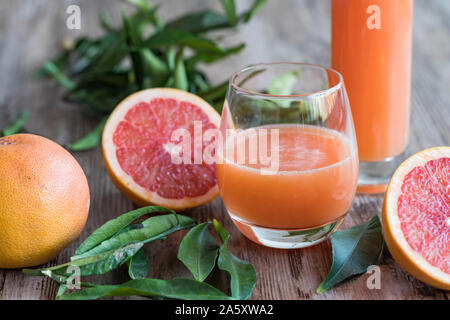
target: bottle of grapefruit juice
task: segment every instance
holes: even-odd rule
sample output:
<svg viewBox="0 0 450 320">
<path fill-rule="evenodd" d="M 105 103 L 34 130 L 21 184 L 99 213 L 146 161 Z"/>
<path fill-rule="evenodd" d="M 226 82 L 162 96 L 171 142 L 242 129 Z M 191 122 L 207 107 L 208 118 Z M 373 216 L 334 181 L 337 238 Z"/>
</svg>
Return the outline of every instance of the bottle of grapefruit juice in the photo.
<svg viewBox="0 0 450 320">
<path fill-rule="evenodd" d="M 346 88 L 348 93 L 356 131 L 360 163 L 359 192 L 374 192 L 383 191 L 391 175 L 403 157 L 408 143 L 410 116 L 411 61 L 412 39 L 413 0 L 331 0 L 332 12 L 332 67 L 343 75 Z"/>
</svg>

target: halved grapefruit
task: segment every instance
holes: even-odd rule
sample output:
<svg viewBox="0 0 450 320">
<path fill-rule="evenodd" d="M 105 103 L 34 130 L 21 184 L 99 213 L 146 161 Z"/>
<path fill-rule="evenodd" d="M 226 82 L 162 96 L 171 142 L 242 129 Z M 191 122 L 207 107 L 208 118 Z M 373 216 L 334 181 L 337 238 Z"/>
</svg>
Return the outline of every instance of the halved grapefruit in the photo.
<svg viewBox="0 0 450 320">
<path fill-rule="evenodd" d="M 450 147 L 437 147 L 419 152 L 408 159 L 398 168 L 391 179 L 385 196 L 383 208 L 383 231 L 386 243 L 393 257 L 404 269 L 417 278 L 432 286 L 446 290 L 450 290 Z"/>
<path fill-rule="evenodd" d="M 218 129 L 220 121 L 220 116 L 208 103 L 195 95 L 181 90 L 165 88 L 158 88 L 140 91 L 128 97 L 119 104 L 110 116 L 104 129 L 102 142 L 104 158 L 107 170 L 115 185 L 134 202 L 140 205 L 159 205 L 176 210 L 183 210 L 203 204 L 217 197 L 218 191 L 215 163 L 203 162 L 203 157 L 194 159 L 194 147 L 191 148 L 190 162 L 184 161 L 180 163 L 173 160 L 174 152 L 179 154 L 179 159 L 185 155 L 180 153 L 182 138 L 174 139 L 174 131 L 178 129 L 185 129 L 194 142 L 194 128 L 201 127 L 203 135 L 209 129 Z M 200 148 L 202 153 L 214 140 L 206 141 L 200 137 Z"/>
</svg>

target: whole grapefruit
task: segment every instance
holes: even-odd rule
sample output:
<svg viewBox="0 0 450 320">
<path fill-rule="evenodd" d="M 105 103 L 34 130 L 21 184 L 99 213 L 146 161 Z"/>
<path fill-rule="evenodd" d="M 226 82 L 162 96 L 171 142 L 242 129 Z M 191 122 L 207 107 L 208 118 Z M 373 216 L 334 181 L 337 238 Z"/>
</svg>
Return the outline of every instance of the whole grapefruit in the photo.
<svg viewBox="0 0 450 320">
<path fill-rule="evenodd" d="M 19 134 L 0 138 L 0 268 L 17 268 L 28 267 L 43 264 L 54 258 L 62 250 L 78 237 L 85 225 L 88 215 L 90 199 L 88 183 L 82 168 L 69 152 L 54 142 L 39 136 L 28 134 Z"/>
</svg>

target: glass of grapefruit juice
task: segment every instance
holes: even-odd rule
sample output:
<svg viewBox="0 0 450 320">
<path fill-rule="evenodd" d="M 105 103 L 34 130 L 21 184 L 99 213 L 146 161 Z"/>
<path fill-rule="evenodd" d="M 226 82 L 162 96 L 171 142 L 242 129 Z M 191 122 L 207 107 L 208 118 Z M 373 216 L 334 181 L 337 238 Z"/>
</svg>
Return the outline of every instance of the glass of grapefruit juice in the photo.
<svg viewBox="0 0 450 320">
<path fill-rule="evenodd" d="M 359 191 L 367 193 L 383 192 L 393 172 L 403 160 L 409 137 L 412 43 L 413 0 L 332 0 L 332 67 L 342 73 L 348 93 L 356 130 L 360 162 Z"/>
<path fill-rule="evenodd" d="M 245 236 L 257 243 L 274 248 L 300 248 L 314 245 L 324 240 L 339 227 L 350 207 L 356 192 L 358 173 L 358 157 L 352 118 L 341 74 L 321 66 L 298 63 L 271 63 L 250 66 L 234 74 L 231 78 L 222 113 L 220 132 L 222 139 L 217 152 L 217 170 L 219 189 L 226 208 L 234 223 Z"/>
</svg>

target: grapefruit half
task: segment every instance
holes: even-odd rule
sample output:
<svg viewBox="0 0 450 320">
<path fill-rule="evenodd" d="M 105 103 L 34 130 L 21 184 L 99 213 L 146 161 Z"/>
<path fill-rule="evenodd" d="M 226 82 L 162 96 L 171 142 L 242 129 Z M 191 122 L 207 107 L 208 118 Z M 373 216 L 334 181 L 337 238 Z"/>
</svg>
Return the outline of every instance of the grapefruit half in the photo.
<svg viewBox="0 0 450 320">
<path fill-rule="evenodd" d="M 420 280 L 432 286 L 446 290 L 450 290 L 450 147 L 438 147 L 419 152 L 408 159 L 397 169 L 390 181 L 385 197 L 383 207 L 383 231 L 387 246 L 395 260 L 408 272 Z"/>
<path fill-rule="evenodd" d="M 104 158 L 107 170 L 112 180 L 119 189 L 133 201 L 140 205 L 159 205 L 178 211 L 188 209 L 208 202 L 218 196 L 218 190 L 215 163 L 204 162 L 203 152 L 215 142 L 213 138 L 207 141 L 200 135 L 200 146 L 198 142 L 198 130 L 194 132 L 195 128 L 201 128 L 202 135 L 210 129 L 217 130 L 220 123 L 220 116 L 207 102 L 195 95 L 181 90 L 165 88 L 158 88 L 140 91 L 128 97 L 119 104 L 110 116 L 104 128 L 102 141 Z M 182 150 L 190 151 L 181 147 L 187 144 L 182 135 L 176 134 L 176 130 L 191 138 L 191 153 L 186 159 Z M 195 150 L 202 153 L 201 158 L 195 155 Z M 174 156 L 183 161 L 174 161 Z M 197 148 L 193 145 L 196 138 L 197 144 Z"/>
</svg>

